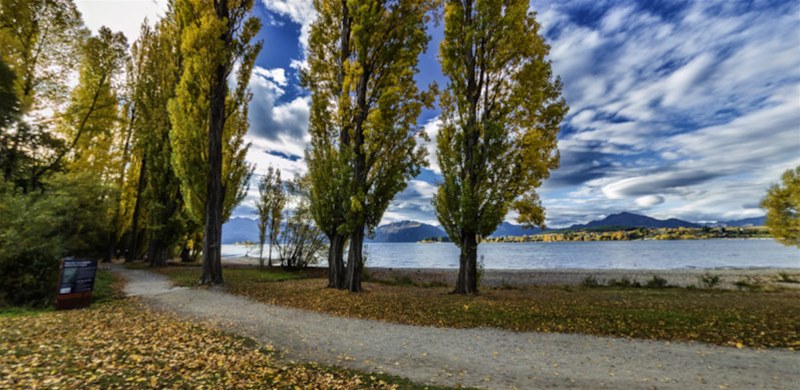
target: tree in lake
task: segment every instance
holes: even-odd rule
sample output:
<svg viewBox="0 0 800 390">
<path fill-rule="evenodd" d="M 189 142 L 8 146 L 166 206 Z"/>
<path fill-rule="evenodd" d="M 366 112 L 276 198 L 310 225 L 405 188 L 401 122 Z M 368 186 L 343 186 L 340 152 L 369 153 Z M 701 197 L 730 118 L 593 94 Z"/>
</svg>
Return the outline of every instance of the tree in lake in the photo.
<svg viewBox="0 0 800 390">
<path fill-rule="evenodd" d="M 766 224 L 774 238 L 785 245 L 800 247 L 800 166 L 786 171 L 782 176 L 782 184 L 776 184 L 769 188 L 767 194 L 760 205 L 767 210 Z"/>
<path fill-rule="evenodd" d="M 221 261 L 221 227 L 236 205 L 242 201 L 252 169 L 244 159 L 248 148 L 243 139 L 248 127 L 247 108 L 251 96 L 247 87 L 256 56 L 261 48 L 261 43 L 250 43 L 260 29 L 260 21 L 250 15 L 254 0 L 179 0 L 174 4 L 181 39 L 182 73 L 175 97 L 168 106 L 173 126 L 170 136 L 173 151 L 172 163 L 181 183 L 181 191 L 189 214 L 196 223 L 204 226 L 203 265 L 201 284 L 223 284 Z M 229 91 L 229 78 L 235 70 L 235 84 Z"/>
<path fill-rule="evenodd" d="M 309 68 L 304 76 L 304 83 L 312 90 L 312 105 L 310 122 L 311 146 L 307 154 L 311 187 L 311 213 L 331 242 L 329 254 L 329 286 L 357 292 L 361 290 L 362 251 L 365 234 L 376 226 L 395 194 L 405 188 L 407 180 L 417 174 L 424 157 L 423 150 L 417 147 L 416 137 L 421 134 L 415 123 L 423 106 L 432 103 L 432 94 L 419 91 L 414 80 L 419 56 L 426 48 L 429 39 L 424 26 L 437 2 L 432 0 L 404 0 L 393 2 L 316 0 L 315 4 L 319 17 L 312 27 L 309 42 Z M 345 242 L 350 237 L 346 274 L 341 259 Z"/>
<path fill-rule="evenodd" d="M 270 166 L 265 174 L 259 182 L 259 197 L 256 202 L 256 209 L 258 213 L 258 219 L 257 223 L 259 231 L 259 264 L 262 268 L 264 264 L 263 257 L 263 247 L 265 242 L 269 241 L 268 265 L 272 267 L 272 254 L 273 248 L 277 243 L 277 239 L 280 232 L 283 212 L 287 200 L 287 196 L 281 176 L 280 171 Z"/>
<path fill-rule="evenodd" d="M 545 213 L 535 190 L 558 164 L 557 139 L 560 123 L 569 108 L 561 96 L 561 81 L 554 77 L 547 56 L 549 48 L 539 34 L 539 26 L 526 0 L 450 0 L 446 2 L 444 18 L 445 29 L 440 51 L 442 70 L 450 81 L 440 97 L 443 123 L 437 137 L 438 161 L 444 177 L 433 200 L 437 217 L 450 238 L 460 249 L 459 271 L 454 293 L 477 294 L 477 247 L 480 240 L 493 232 L 511 210 L 518 212 L 519 223 L 543 226 Z"/>
</svg>

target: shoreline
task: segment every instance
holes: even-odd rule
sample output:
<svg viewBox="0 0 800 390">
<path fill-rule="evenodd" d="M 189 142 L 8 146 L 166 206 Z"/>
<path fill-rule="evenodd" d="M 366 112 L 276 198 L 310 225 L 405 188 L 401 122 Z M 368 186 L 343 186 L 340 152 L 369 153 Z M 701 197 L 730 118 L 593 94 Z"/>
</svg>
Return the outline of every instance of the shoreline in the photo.
<svg viewBox="0 0 800 390">
<path fill-rule="evenodd" d="M 744 282 L 754 285 L 795 288 L 800 289 L 800 283 L 779 282 L 779 273 L 785 273 L 792 279 L 800 281 L 800 268 L 786 268 L 764 267 L 742 268 L 723 267 L 719 268 L 636 269 L 579 269 L 575 268 L 551 269 L 485 269 L 481 284 L 490 287 L 557 286 L 578 286 L 588 277 L 593 277 L 599 282 L 604 284 L 613 279 L 618 281 L 625 278 L 643 285 L 656 276 L 665 279 L 669 285 L 684 287 L 700 287 L 702 283 L 700 278 L 707 274 L 719 277 L 719 283 L 714 287 L 726 289 L 737 289 L 736 282 Z M 365 271 L 371 279 L 390 281 L 405 279 L 421 284 L 454 284 L 457 274 L 457 268 L 406 268 L 384 267 L 366 267 Z M 256 258 L 247 257 L 227 257 L 223 259 L 223 265 L 242 266 L 252 266 L 257 264 Z M 308 268 L 324 274 L 325 267 L 313 266 Z"/>
</svg>

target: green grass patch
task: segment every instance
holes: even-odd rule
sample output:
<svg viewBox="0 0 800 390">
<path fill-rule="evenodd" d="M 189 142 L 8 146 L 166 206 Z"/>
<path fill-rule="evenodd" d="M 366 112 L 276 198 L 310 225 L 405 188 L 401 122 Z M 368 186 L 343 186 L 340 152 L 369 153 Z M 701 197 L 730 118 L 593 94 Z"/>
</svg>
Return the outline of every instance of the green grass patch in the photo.
<svg viewBox="0 0 800 390">
<path fill-rule="evenodd" d="M 226 268 L 224 274 L 228 291 L 267 303 L 325 312 L 333 315 L 417 325 L 463 328 L 491 327 L 520 331 L 563 332 L 662 340 L 694 341 L 733 346 L 800 348 L 800 304 L 800 291 L 787 289 L 775 291 L 752 290 L 746 289 L 742 291 L 693 289 L 673 287 L 669 288 L 657 277 L 647 283 L 654 288 L 631 288 L 633 283 L 619 280 L 611 286 L 593 287 L 594 283 L 586 283 L 582 286 L 552 286 L 484 289 L 479 296 L 471 297 L 449 294 L 451 287 L 421 286 L 404 279 L 386 282 L 364 282 L 365 293 L 355 294 L 326 288 L 327 279 L 282 271 Z M 159 271 L 179 280 L 186 277 L 186 270 L 167 268 Z"/>
<path fill-rule="evenodd" d="M 305 270 L 286 270 L 276 267 L 257 268 L 249 267 L 242 267 L 240 268 L 225 268 L 223 275 L 226 284 L 237 285 L 245 283 L 258 284 L 278 282 L 308 278 L 309 276 Z M 169 267 L 153 269 L 153 271 L 163 274 L 169 277 L 176 285 L 186 287 L 194 287 L 198 286 L 202 271 L 202 267 L 190 267 L 182 266 L 180 267 Z"/>
</svg>

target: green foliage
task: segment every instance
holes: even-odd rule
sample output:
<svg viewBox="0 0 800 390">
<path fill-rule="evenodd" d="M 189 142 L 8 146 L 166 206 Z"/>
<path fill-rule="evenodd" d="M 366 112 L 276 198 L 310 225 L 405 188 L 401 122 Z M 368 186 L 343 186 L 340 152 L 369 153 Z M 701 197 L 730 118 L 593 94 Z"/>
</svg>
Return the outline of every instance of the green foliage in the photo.
<svg viewBox="0 0 800 390">
<path fill-rule="evenodd" d="M 152 29 L 144 23 L 139 39 L 132 47 L 132 60 L 128 67 L 130 103 L 128 107 L 130 124 L 134 131 L 133 160 L 130 170 L 131 177 L 123 199 L 126 207 L 126 215 L 135 213 L 138 205 L 142 219 L 147 221 L 145 228 L 148 241 L 148 256 L 154 265 L 162 265 L 179 240 L 193 233 L 191 228 L 199 225 L 190 223 L 184 209 L 184 199 L 175 169 L 171 162 L 174 149 L 169 137 L 173 126 L 167 107 L 170 100 L 174 98 L 181 72 L 180 37 L 177 31 L 175 14 L 172 10 Z"/>
<path fill-rule="evenodd" d="M 72 0 L 1 0 L 0 5 L 0 43 L 4 60 L 16 74 L 16 94 L 20 102 L 20 110 L 23 115 L 42 108 L 54 108 L 66 99 L 69 89 L 69 81 L 67 76 L 76 69 L 77 62 L 80 58 L 80 49 L 87 34 L 77 8 Z"/>
<path fill-rule="evenodd" d="M 62 175 L 56 176 L 47 182 L 47 191 L 25 194 L 17 192 L 8 186 L 0 189 L 0 246 L 0 275 L 0 304 L 44 306 L 50 302 L 55 292 L 59 261 L 65 255 L 88 256 L 96 255 L 103 250 L 107 224 L 106 205 L 102 195 L 104 191 L 102 184 L 89 174 Z"/>
<path fill-rule="evenodd" d="M 481 1 L 446 1 L 444 18 L 445 26 L 444 38 L 440 47 L 440 59 L 443 71 L 450 83 L 440 96 L 443 122 L 437 137 L 438 162 L 442 170 L 443 180 L 434 199 L 437 217 L 450 239 L 463 250 L 456 292 L 473 293 L 478 291 L 474 278 L 477 242 L 492 233 L 511 209 L 519 214 L 518 220 L 527 225 L 544 225 L 544 211 L 535 190 L 558 164 L 557 137 L 560 123 L 567 111 L 567 106 L 561 95 L 561 83 L 552 73 L 550 63 L 546 58 L 548 47 L 539 33 L 539 26 L 526 0 L 503 1 L 499 0 Z"/>
<path fill-rule="evenodd" d="M 767 210 L 766 223 L 775 239 L 787 246 L 796 246 L 800 249 L 800 166 L 785 171 L 782 177 L 782 183 L 773 185 L 768 191 L 764 199 L 762 201 L 760 206 Z"/>
<path fill-rule="evenodd" d="M 607 286 L 611 287 L 626 288 L 638 288 L 642 285 L 637 281 L 631 280 L 628 276 L 624 276 L 618 280 L 614 278 L 608 280 Z"/>
<path fill-rule="evenodd" d="M 720 275 L 713 275 L 709 273 L 706 273 L 699 277 L 698 277 L 702 287 L 707 289 L 711 289 L 718 285 L 721 281 Z"/>
</svg>

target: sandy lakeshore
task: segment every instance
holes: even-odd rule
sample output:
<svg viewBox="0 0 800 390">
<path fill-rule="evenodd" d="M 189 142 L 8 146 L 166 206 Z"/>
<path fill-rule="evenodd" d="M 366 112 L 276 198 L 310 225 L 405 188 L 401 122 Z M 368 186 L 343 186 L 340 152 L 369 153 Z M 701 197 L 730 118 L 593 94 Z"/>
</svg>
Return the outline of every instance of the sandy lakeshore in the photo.
<svg viewBox="0 0 800 390">
<path fill-rule="evenodd" d="M 593 276 L 599 283 L 606 283 L 612 279 L 619 280 L 624 278 L 644 284 L 655 276 L 665 279 L 669 285 L 686 287 L 691 286 L 702 287 L 701 279 L 704 275 L 719 276 L 720 282 L 714 287 L 734 289 L 736 282 L 744 281 L 752 285 L 759 284 L 763 286 L 778 286 L 790 288 L 800 288 L 800 283 L 781 282 L 779 275 L 783 273 L 793 280 L 800 281 L 800 268 L 749 268 L 743 269 L 721 268 L 715 269 L 571 269 L 486 270 L 482 281 L 484 285 L 493 287 L 508 286 L 561 285 L 579 285 L 588 277 Z M 367 267 L 366 271 L 371 279 L 390 280 L 401 278 L 409 278 L 417 283 L 437 283 L 454 284 L 457 273 L 457 269 L 413 268 L 377 268 Z M 223 257 L 223 263 L 229 265 L 256 265 L 257 259 L 249 257 Z M 320 274 L 325 272 L 320 268 Z"/>
</svg>

